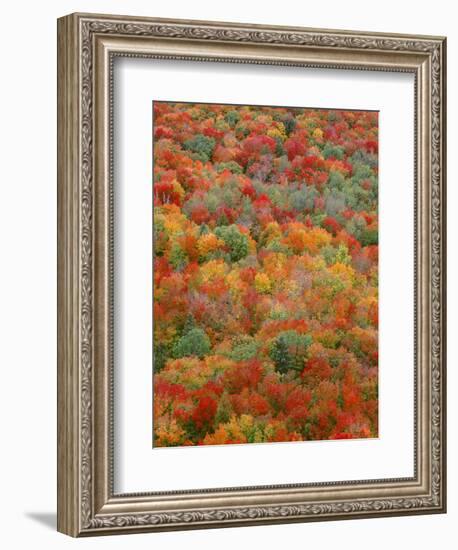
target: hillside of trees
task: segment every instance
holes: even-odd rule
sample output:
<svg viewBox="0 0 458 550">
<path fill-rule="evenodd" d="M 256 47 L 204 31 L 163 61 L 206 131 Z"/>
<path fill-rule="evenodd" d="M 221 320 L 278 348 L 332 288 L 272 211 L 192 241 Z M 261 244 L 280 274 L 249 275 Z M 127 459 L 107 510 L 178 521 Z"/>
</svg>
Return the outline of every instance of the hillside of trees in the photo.
<svg viewBox="0 0 458 550">
<path fill-rule="evenodd" d="M 153 430 L 154 446 L 170 446 L 274 442 L 378 437 L 378 112 L 154 102 L 154 423 Z"/>
</svg>

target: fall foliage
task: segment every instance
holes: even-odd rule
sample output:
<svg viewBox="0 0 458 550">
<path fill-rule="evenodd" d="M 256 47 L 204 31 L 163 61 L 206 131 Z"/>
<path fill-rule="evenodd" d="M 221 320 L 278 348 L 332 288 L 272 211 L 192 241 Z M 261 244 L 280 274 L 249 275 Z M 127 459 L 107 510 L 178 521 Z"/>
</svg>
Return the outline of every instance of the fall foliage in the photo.
<svg viewBox="0 0 458 550">
<path fill-rule="evenodd" d="M 378 437 L 378 116 L 377 112 L 207 104 L 154 102 L 154 314 L 154 446 L 170 446 L 273 442 Z"/>
</svg>

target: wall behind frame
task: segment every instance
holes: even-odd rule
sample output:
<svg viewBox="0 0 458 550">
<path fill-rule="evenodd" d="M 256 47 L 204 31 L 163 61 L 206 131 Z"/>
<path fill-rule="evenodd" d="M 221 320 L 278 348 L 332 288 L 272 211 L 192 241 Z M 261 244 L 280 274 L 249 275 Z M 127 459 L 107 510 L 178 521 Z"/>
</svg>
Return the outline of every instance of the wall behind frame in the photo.
<svg viewBox="0 0 458 550">
<path fill-rule="evenodd" d="M 449 497 L 448 514 L 378 519 L 170 533 L 73 540 L 55 532 L 56 492 L 56 130 L 56 18 L 74 11 L 275 24 L 448 36 L 448 98 L 458 97 L 458 33 L 453 15 L 453 4 L 446 0 L 407 2 L 389 0 L 376 4 L 356 0 L 307 3 L 288 0 L 273 2 L 234 0 L 228 2 L 170 0 L 166 2 L 103 0 L 28 2 L 19 0 L 4 6 L 0 38 L 2 49 L 2 79 L 0 108 L 1 172 L 0 226 L 1 245 L 0 292 L 0 362 L 4 376 L 0 401 L 0 414 L 2 430 L 2 497 L 1 501 L 2 537 L 7 548 L 28 548 L 64 549 L 80 545 L 86 548 L 119 548 L 146 549 L 155 544 L 163 549 L 188 548 L 231 548 L 257 546 L 268 550 L 291 543 L 300 548 L 315 546 L 355 550 L 370 547 L 374 550 L 395 547 L 399 540 L 406 540 L 411 549 L 450 548 L 458 518 L 457 473 L 453 465 L 458 462 L 458 402 L 451 393 L 458 383 L 456 338 L 449 338 L 448 377 L 449 399 L 448 413 Z M 449 334 L 453 336 L 458 331 L 458 320 L 455 305 L 458 298 L 457 288 L 453 283 L 458 277 L 458 217 L 453 215 L 458 199 L 458 188 L 450 183 L 458 180 L 458 170 L 452 154 L 458 147 L 458 136 L 453 130 L 458 116 L 457 103 L 450 99 L 448 109 L 449 252 L 448 263 Z"/>
</svg>

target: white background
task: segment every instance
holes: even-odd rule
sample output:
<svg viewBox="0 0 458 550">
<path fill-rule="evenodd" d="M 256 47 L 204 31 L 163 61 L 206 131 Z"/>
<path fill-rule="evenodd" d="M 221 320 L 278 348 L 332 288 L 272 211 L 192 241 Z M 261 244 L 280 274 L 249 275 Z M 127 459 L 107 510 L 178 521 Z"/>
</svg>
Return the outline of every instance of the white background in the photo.
<svg viewBox="0 0 458 550">
<path fill-rule="evenodd" d="M 458 269 L 457 216 L 453 216 L 458 196 L 456 185 L 458 170 L 452 153 L 458 149 L 458 138 L 454 127 L 457 121 L 458 67 L 458 37 L 453 3 L 448 0 L 405 2 L 390 0 L 374 4 L 363 1 L 308 3 L 285 0 L 281 3 L 233 0 L 229 3 L 169 0 L 165 3 L 135 0 L 124 2 L 112 0 L 27 2 L 18 0 L 3 7 L 1 46 L 3 66 L 0 109 L 2 163 L 0 212 L 2 261 L 0 270 L 1 338 L 1 363 L 5 376 L 0 400 L 2 436 L 1 473 L 2 546 L 9 548 L 126 548 L 150 548 L 155 544 L 163 549 L 194 548 L 246 548 L 252 545 L 272 549 L 288 543 L 300 548 L 315 546 L 344 549 L 384 549 L 406 543 L 413 549 L 453 548 L 458 517 L 457 476 L 455 465 L 458 461 L 457 399 L 451 399 L 458 380 L 455 366 L 458 359 L 455 334 L 458 328 L 456 308 Z M 450 154 L 448 201 L 450 214 L 449 227 L 449 407 L 448 438 L 449 460 L 449 511 L 447 515 L 423 516 L 188 532 L 73 540 L 55 532 L 56 410 L 56 268 L 56 152 L 56 77 L 55 18 L 74 11 L 86 11 L 308 26 L 448 35 L 449 150 Z"/>
<path fill-rule="evenodd" d="M 123 58 L 116 60 L 114 77 L 115 239 L 116 284 L 115 301 L 115 491 L 130 492 L 303 483 L 322 481 L 412 477 L 413 473 L 413 194 L 414 79 L 412 74 L 313 69 L 212 63 L 192 63 Z M 380 257 L 379 438 L 375 439 L 252 445 L 206 446 L 151 450 L 152 278 L 151 138 L 151 100 L 181 100 L 185 92 L 187 101 L 326 107 L 379 110 L 379 165 Z M 196 78 L 196 84 L 182 91 L 182 83 Z"/>
</svg>

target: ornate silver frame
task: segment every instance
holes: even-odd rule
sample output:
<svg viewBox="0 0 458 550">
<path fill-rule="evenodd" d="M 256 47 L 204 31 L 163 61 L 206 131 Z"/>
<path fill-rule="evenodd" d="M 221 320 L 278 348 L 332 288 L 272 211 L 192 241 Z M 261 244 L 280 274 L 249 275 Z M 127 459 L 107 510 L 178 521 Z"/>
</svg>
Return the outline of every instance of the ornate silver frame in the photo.
<svg viewBox="0 0 458 550">
<path fill-rule="evenodd" d="M 58 476 L 58 531 L 74 536 L 217 527 L 446 512 L 445 441 L 445 37 L 394 35 L 332 30 L 85 14 L 74 14 L 58 19 Z M 273 486 L 135 494 L 114 494 L 112 438 L 112 255 L 112 61 L 117 56 L 358 69 L 381 71 L 405 71 L 415 74 L 416 151 L 415 242 L 416 259 L 415 370 L 415 475 L 411 478 Z"/>
</svg>

